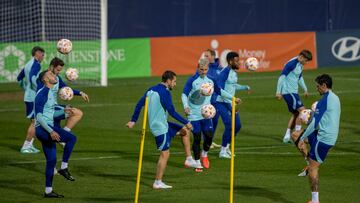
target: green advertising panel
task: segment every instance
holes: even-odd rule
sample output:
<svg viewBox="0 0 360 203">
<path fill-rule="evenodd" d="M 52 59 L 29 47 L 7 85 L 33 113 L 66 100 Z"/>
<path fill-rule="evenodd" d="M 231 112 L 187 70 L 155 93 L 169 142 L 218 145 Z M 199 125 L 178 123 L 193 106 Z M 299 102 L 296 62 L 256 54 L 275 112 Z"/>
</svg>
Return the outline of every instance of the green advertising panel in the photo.
<svg viewBox="0 0 360 203">
<path fill-rule="evenodd" d="M 31 58 L 31 49 L 35 46 L 42 46 L 45 50 L 45 58 L 41 65 L 43 70 L 47 68 L 52 58 L 58 57 L 64 60 L 65 64 L 65 69 L 71 67 L 79 70 L 79 80 L 89 80 L 100 81 L 101 73 L 101 68 L 100 41 L 93 40 L 95 41 L 72 41 L 73 47 L 72 51 L 66 55 L 59 53 L 56 48 L 56 42 L 42 42 L 20 43 L 6 43 L 0 44 L 0 82 L 15 82 L 18 74 L 21 70 Z M 138 77 L 139 76 L 150 76 L 150 42 L 148 38 L 142 39 L 118 39 L 108 40 L 108 53 L 107 57 L 108 67 L 108 78 Z"/>
<path fill-rule="evenodd" d="M 43 70 L 48 68 L 50 62 L 54 57 L 58 57 L 64 60 L 65 64 L 65 68 L 72 67 L 78 69 L 79 73 L 79 79 L 83 79 L 100 80 L 100 45 L 99 41 L 72 41 L 73 49 L 69 54 L 65 55 L 58 52 L 56 48 L 56 42 L 52 42 L 46 41 L 48 42 L 15 43 L 8 43 L 0 44 L 0 82 L 11 82 L 15 81 L 18 74 L 21 70 L 32 57 L 31 55 L 31 51 L 34 46 L 39 46 L 45 49 L 45 57 L 41 65 Z"/>
<path fill-rule="evenodd" d="M 109 52 L 108 65 L 108 77 L 111 78 L 136 77 L 143 76 L 151 76 L 150 59 L 150 38 L 143 38 L 141 39 L 116 39 L 108 40 L 108 48 Z"/>
</svg>

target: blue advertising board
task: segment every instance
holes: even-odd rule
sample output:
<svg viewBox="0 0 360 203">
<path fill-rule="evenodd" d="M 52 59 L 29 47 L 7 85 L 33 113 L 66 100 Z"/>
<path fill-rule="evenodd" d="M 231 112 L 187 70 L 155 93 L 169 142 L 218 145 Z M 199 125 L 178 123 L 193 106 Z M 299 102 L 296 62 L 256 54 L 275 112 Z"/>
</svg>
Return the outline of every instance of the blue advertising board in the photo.
<svg viewBox="0 0 360 203">
<path fill-rule="evenodd" d="M 319 68 L 323 67 L 340 66 L 356 66 L 360 65 L 360 30 L 354 30 L 352 31 L 317 32 L 316 35 L 317 48 L 318 66 Z"/>
</svg>

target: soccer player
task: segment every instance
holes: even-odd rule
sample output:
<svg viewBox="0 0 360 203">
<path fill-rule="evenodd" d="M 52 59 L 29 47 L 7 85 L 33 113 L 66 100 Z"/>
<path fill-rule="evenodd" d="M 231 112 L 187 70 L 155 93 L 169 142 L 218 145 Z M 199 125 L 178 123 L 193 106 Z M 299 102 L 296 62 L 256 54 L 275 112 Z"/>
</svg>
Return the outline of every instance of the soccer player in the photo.
<svg viewBox="0 0 360 203">
<path fill-rule="evenodd" d="M 210 49 L 206 49 L 203 54 L 204 58 L 208 60 L 209 61 L 208 70 L 207 76 L 210 78 L 215 79 L 220 73 L 222 69 L 220 62 L 218 58 L 216 58 L 216 54 L 214 50 Z"/>
<path fill-rule="evenodd" d="M 157 148 L 160 152 L 159 159 L 157 165 L 156 178 L 153 184 L 153 189 L 163 189 L 172 188 L 172 186 L 165 184 L 162 180 L 170 153 L 169 151 L 171 140 L 183 127 L 183 126 L 167 121 L 167 115 L 169 114 L 178 121 L 185 125 L 188 130 L 192 129 L 191 123 L 176 112 L 172 102 L 170 91 L 176 86 L 176 74 L 171 71 L 165 71 L 162 76 L 162 82 L 152 87 L 150 87 L 140 99 L 137 104 L 133 115 L 131 119 L 126 125 L 129 128 L 133 128 L 138 118 L 142 108 L 145 104 L 146 97 L 148 97 L 148 118 L 150 129 L 155 138 Z M 187 156 L 191 156 L 190 147 L 189 134 L 185 133 L 183 140 Z"/>
<path fill-rule="evenodd" d="M 22 147 L 20 150 L 21 153 L 36 153 L 41 152 L 33 146 L 33 142 L 35 137 L 34 116 L 34 110 L 33 112 L 34 105 L 34 101 L 37 89 L 37 83 L 36 81 L 38 77 L 41 67 L 40 63 L 43 61 L 45 52 L 44 49 L 38 46 L 34 46 L 31 52 L 33 57 L 25 66 L 22 70 L 17 77 L 18 82 L 19 80 L 20 86 L 25 90 L 24 96 L 24 100 L 26 108 L 26 117 L 31 120 L 30 124 L 28 128 L 26 138 Z"/>
<path fill-rule="evenodd" d="M 209 69 L 207 74 L 207 78 L 208 77 L 216 81 L 218 78 L 220 74 L 220 73 L 223 69 L 223 67 L 221 67 L 220 62 L 218 58 L 216 58 L 216 54 L 214 50 L 210 49 L 207 49 L 204 53 L 204 58 L 208 59 L 209 63 Z M 237 86 L 236 84 L 236 90 L 247 90 L 249 95 L 251 93 L 250 88 L 250 86 L 246 85 L 242 85 L 238 84 Z M 215 132 L 217 127 L 219 116 L 219 114 L 217 114 L 212 120 L 213 124 L 214 134 L 215 137 Z M 218 96 L 219 95 L 215 92 L 214 92 L 211 98 L 211 104 L 215 106 L 216 100 Z M 210 148 L 219 147 L 221 147 L 221 145 L 219 145 L 214 142 L 213 141 L 210 147 Z"/>
<path fill-rule="evenodd" d="M 219 158 L 231 158 L 231 152 L 229 148 L 230 143 L 231 139 L 232 117 L 232 100 L 228 98 L 221 95 L 217 97 L 215 105 L 217 112 L 214 118 L 218 119 L 219 115 L 222 118 L 225 128 L 222 139 L 222 146 L 219 154 Z M 223 69 L 218 77 L 217 81 L 220 88 L 225 90 L 227 92 L 234 98 L 236 89 L 239 85 L 237 83 L 238 79 L 237 72 L 240 66 L 239 59 L 239 55 L 235 52 L 229 52 L 226 58 L 229 65 Z M 235 117 L 235 135 L 240 131 L 241 127 L 240 117 L 238 112 L 236 112 Z M 242 103 L 240 98 L 236 98 L 236 104 Z"/>
<path fill-rule="evenodd" d="M 46 176 L 46 184 L 44 196 L 46 198 L 63 198 L 64 196 L 57 193 L 53 191 L 52 185 L 54 173 L 54 169 L 56 165 L 57 160 L 56 155 L 56 142 L 65 142 L 66 144 L 64 148 L 63 156 L 61 165 L 61 169 L 57 172 L 68 180 L 73 181 L 75 180 L 68 170 L 68 162 L 74 146 L 76 142 L 76 136 L 60 127 L 55 126 L 54 123 L 55 106 L 56 96 L 52 92 L 52 90 L 58 82 L 56 76 L 50 71 L 45 71 L 40 74 L 39 78 L 44 84 L 42 88 L 37 92 L 35 99 L 35 130 L 37 138 L 41 141 L 46 160 Z"/>
<path fill-rule="evenodd" d="M 279 100 L 284 99 L 288 107 L 289 111 L 292 115 L 288 123 L 288 126 L 285 134 L 283 138 L 283 143 L 288 143 L 291 138 L 291 132 L 295 126 L 295 131 L 301 130 L 301 122 L 298 116 L 301 111 L 305 109 L 301 100 L 298 94 L 298 90 L 299 84 L 304 91 L 304 96 L 307 97 L 308 93 L 302 74 L 303 70 L 303 65 L 312 60 L 312 53 L 307 50 L 302 50 L 298 56 L 293 58 L 285 64 L 285 65 L 278 80 L 276 94 L 276 98 Z"/>
<path fill-rule="evenodd" d="M 196 163 L 196 171 L 201 172 L 202 166 L 200 160 L 200 146 L 202 134 L 204 135 L 203 149 L 201 153 L 201 160 L 205 168 L 209 168 L 210 165 L 209 160 L 207 155 L 211 145 L 214 133 L 212 119 L 206 119 L 202 116 L 201 111 L 202 106 L 210 104 L 211 96 L 203 96 L 200 92 L 200 88 L 202 84 L 206 83 L 210 83 L 214 87 L 214 91 L 218 94 L 223 96 L 231 100 L 233 96 L 223 90 L 219 88 L 215 81 L 207 77 L 209 61 L 204 58 L 199 61 L 197 70 L 197 74 L 190 77 L 184 87 L 182 95 L 182 101 L 185 113 L 190 121 L 193 127 L 192 131 L 194 138 L 192 147 Z"/>
<path fill-rule="evenodd" d="M 310 153 L 309 151 L 310 163 L 308 168 L 312 200 L 309 202 L 315 203 L 319 203 L 319 194 L 318 190 L 319 184 L 319 178 L 318 171 L 320 166 L 324 161 L 328 152 L 336 143 L 338 136 L 340 119 L 341 109 L 340 101 L 337 95 L 332 92 L 332 79 L 327 73 L 319 76 L 315 79 L 317 90 L 322 97 L 318 102 L 316 108 L 313 118 L 305 130 L 300 132 L 296 131 L 293 133 L 293 137 L 297 139 L 295 143 L 301 151 L 307 151 L 305 142 L 304 141 L 307 137 L 310 147 Z"/>
<path fill-rule="evenodd" d="M 67 118 L 64 130 L 70 132 L 73 127 L 80 121 L 83 115 L 83 113 L 80 109 L 69 106 L 67 106 L 59 105 L 57 101 L 57 96 L 59 89 L 63 88 L 63 87 L 67 86 L 63 81 L 59 75 L 63 68 L 65 64 L 64 63 L 60 58 L 54 57 L 51 61 L 48 70 L 52 72 L 57 77 L 57 81 L 58 81 L 51 90 L 51 91 L 54 95 L 56 107 L 55 108 L 54 120 L 57 127 L 60 127 L 60 121 Z M 89 98 L 87 94 L 81 91 L 73 89 L 74 95 L 77 95 L 82 97 L 85 102 L 89 102 Z M 41 83 L 39 85 L 41 88 Z"/>
</svg>

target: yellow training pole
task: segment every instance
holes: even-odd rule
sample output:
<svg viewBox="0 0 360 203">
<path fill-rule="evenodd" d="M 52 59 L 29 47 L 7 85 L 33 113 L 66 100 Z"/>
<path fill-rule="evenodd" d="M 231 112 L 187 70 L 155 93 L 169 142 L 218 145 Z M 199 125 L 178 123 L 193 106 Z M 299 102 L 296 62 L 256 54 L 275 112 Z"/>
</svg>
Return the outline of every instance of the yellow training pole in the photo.
<svg viewBox="0 0 360 203">
<path fill-rule="evenodd" d="M 145 137 L 147 122 L 148 101 L 148 97 L 146 97 L 145 104 L 143 121 L 143 125 L 141 135 L 140 152 L 138 164 L 137 180 L 136 185 L 135 202 L 136 203 L 138 203 L 139 192 L 140 182 L 141 173 L 142 165 L 143 153 Z"/>
<path fill-rule="evenodd" d="M 230 203 L 233 203 L 233 195 L 234 177 L 234 151 L 235 127 L 235 97 L 233 97 L 232 102 L 232 123 L 231 130 L 232 128 L 231 135 L 231 161 L 230 182 Z"/>
</svg>

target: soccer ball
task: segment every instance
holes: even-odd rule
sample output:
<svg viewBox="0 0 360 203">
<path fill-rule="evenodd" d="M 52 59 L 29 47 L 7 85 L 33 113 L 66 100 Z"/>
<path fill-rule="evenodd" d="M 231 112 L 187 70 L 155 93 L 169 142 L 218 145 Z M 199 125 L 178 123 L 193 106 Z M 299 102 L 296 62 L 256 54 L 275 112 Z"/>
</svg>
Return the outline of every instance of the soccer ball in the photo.
<svg viewBox="0 0 360 203">
<path fill-rule="evenodd" d="M 72 89 L 71 88 L 66 86 L 67 87 L 64 87 L 60 89 L 58 95 L 59 93 L 59 97 L 63 100 L 67 101 L 72 99 L 74 94 Z"/>
<path fill-rule="evenodd" d="M 301 111 L 299 115 L 299 118 L 302 123 L 307 124 L 308 124 L 308 123 L 310 119 L 312 114 L 312 110 L 310 109 L 305 109 Z"/>
<path fill-rule="evenodd" d="M 249 57 L 251 58 L 247 58 L 245 62 L 245 67 L 250 71 L 254 71 L 258 69 L 259 65 L 259 64 L 258 60 L 254 57 Z"/>
<path fill-rule="evenodd" d="M 316 111 L 316 107 L 318 103 L 318 101 L 314 102 L 311 106 L 311 110 L 314 112 Z"/>
<path fill-rule="evenodd" d="M 71 81 L 75 81 L 78 77 L 78 70 L 74 68 L 68 68 L 65 73 L 65 76 L 67 80 Z"/>
<path fill-rule="evenodd" d="M 72 42 L 70 40 L 66 39 L 60 39 L 57 43 L 57 49 L 60 53 L 65 54 L 67 54 L 71 52 L 72 48 Z"/>
<path fill-rule="evenodd" d="M 200 94 L 204 96 L 208 96 L 212 95 L 212 94 L 214 90 L 212 83 L 210 83 L 206 82 L 206 83 L 201 84 L 200 89 Z"/>
<path fill-rule="evenodd" d="M 208 104 L 201 107 L 201 112 L 202 116 L 206 119 L 210 119 L 214 117 L 216 113 L 216 110 L 214 106 L 210 104 Z"/>
</svg>

